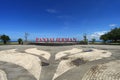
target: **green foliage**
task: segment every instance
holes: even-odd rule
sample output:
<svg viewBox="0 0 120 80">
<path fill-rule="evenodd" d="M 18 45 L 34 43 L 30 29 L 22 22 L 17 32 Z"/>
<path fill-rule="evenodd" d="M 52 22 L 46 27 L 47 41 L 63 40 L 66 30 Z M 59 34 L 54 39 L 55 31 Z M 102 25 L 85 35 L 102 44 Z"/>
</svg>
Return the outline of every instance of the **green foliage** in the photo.
<svg viewBox="0 0 120 80">
<path fill-rule="evenodd" d="M 83 40 L 79 42 L 81 43 L 79 44 L 87 44 L 88 42 L 88 40 L 86 35 L 87 34 L 83 35 Z"/>
<path fill-rule="evenodd" d="M 94 44 L 96 40 L 94 37 L 92 40 L 92 44 Z"/>
<path fill-rule="evenodd" d="M 87 38 L 86 33 L 83 37 L 85 42 L 87 42 Z"/>
<path fill-rule="evenodd" d="M 87 44 L 87 42 L 83 41 L 78 42 L 81 44 Z"/>
<path fill-rule="evenodd" d="M 18 40 L 19 45 L 20 44 L 24 43 L 23 42 L 23 41 L 20 37 Z"/>
<path fill-rule="evenodd" d="M 0 39 L 2 40 L 5 45 L 8 41 L 10 41 L 10 40 L 9 36 L 5 35 L 1 35 Z"/>
<path fill-rule="evenodd" d="M 106 41 L 110 39 L 108 39 L 108 34 L 103 34 L 105 35 L 101 35 L 100 39 L 103 40 L 104 43 L 106 43 Z"/>
<path fill-rule="evenodd" d="M 120 28 L 115 28 L 113 29 L 107 33 L 103 35 L 101 35 L 100 39 L 104 41 L 106 44 L 106 41 L 110 40 L 112 42 L 116 42 L 120 41 Z"/>
</svg>

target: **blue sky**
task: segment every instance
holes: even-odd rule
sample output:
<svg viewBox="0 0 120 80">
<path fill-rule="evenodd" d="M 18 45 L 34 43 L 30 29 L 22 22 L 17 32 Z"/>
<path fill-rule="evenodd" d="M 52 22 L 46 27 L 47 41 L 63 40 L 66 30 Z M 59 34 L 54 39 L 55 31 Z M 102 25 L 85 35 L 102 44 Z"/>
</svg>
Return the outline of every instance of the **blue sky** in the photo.
<svg viewBox="0 0 120 80">
<path fill-rule="evenodd" d="M 0 0 L 0 34 L 5 34 L 10 36 L 12 40 L 16 40 L 17 39 L 20 37 L 24 39 L 24 33 L 26 32 L 30 34 L 28 37 L 29 40 L 35 40 L 36 37 L 75 37 L 81 39 L 82 39 L 83 34 L 85 34 L 86 33 L 89 39 L 94 38 L 98 39 L 100 35 L 108 31 L 112 28 L 119 26 L 120 16 L 120 0 Z"/>
</svg>

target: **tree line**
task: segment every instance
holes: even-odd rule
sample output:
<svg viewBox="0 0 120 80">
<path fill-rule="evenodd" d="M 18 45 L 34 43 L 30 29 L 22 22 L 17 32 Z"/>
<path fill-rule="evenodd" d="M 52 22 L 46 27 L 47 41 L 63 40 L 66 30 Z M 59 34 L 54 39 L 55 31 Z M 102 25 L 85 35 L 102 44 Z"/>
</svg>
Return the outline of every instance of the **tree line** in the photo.
<svg viewBox="0 0 120 80">
<path fill-rule="evenodd" d="M 110 30 L 110 31 L 100 36 L 100 40 L 103 40 L 104 43 L 109 42 L 113 43 L 117 43 L 120 42 L 120 27 L 117 27 Z M 0 35 L 0 39 L 4 44 L 8 44 L 6 43 L 9 42 L 11 40 L 9 36 L 4 34 L 2 35 Z M 87 34 L 83 35 L 83 39 L 84 37 L 83 41 L 80 41 L 80 43 L 85 44 L 89 43 L 88 42 L 88 40 L 86 35 Z M 23 42 L 22 38 L 18 38 L 18 44 L 23 44 Z M 92 42 L 93 43 L 96 41 L 93 37 Z"/>
<path fill-rule="evenodd" d="M 110 30 L 110 31 L 100 36 L 100 39 L 103 40 L 104 43 L 108 42 L 115 43 L 120 42 L 120 27 L 117 27 Z"/>
<path fill-rule="evenodd" d="M 9 36 L 4 34 L 2 35 L 0 35 L 0 39 L 4 44 L 8 44 L 6 43 L 9 42 L 11 40 Z M 18 44 L 23 44 L 23 40 L 20 38 L 18 38 Z"/>
</svg>

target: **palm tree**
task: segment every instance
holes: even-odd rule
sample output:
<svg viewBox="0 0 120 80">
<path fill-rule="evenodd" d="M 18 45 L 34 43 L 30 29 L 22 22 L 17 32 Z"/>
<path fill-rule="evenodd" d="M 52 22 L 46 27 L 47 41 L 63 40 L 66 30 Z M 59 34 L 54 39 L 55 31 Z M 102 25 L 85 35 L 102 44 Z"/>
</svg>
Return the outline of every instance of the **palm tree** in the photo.
<svg viewBox="0 0 120 80">
<path fill-rule="evenodd" d="M 20 37 L 18 40 L 19 45 L 20 43 L 21 45 L 23 41 Z"/>
<path fill-rule="evenodd" d="M 0 38 L 3 42 L 5 44 L 10 40 L 9 36 L 5 35 L 1 35 L 1 38 Z"/>
<path fill-rule="evenodd" d="M 87 35 L 85 33 L 83 36 L 84 40 L 83 40 L 86 45 L 88 42 Z"/>
</svg>

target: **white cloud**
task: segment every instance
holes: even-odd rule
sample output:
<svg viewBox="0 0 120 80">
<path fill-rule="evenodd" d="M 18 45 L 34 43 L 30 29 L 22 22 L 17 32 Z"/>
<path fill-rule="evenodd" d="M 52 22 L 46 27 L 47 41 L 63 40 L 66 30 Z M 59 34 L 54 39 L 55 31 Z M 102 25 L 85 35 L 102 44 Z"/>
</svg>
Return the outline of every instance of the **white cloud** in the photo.
<svg viewBox="0 0 120 80">
<path fill-rule="evenodd" d="M 56 16 L 59 18 L 68 18 L 70 16 Z"/>
<path fill-rule="evenodd" d="M 90 39 L 94 38 L 98 40 L 99 40 L 100 36 L 108 32 L 109 31 L 97 31 L 99 32 L 95 32 L 87 37 Z"/>
<path fill-rule="evenodd" d="M 49 13 L 57 13 L 57 10 L 53 9 L 47 9 L 45 10 Z"/>
<path fill-rule="evenodd" d="M 112 27 L 116 27 L 118 25 L 116 24 L 111 24 L 108 26 Z"/>
</svg>

